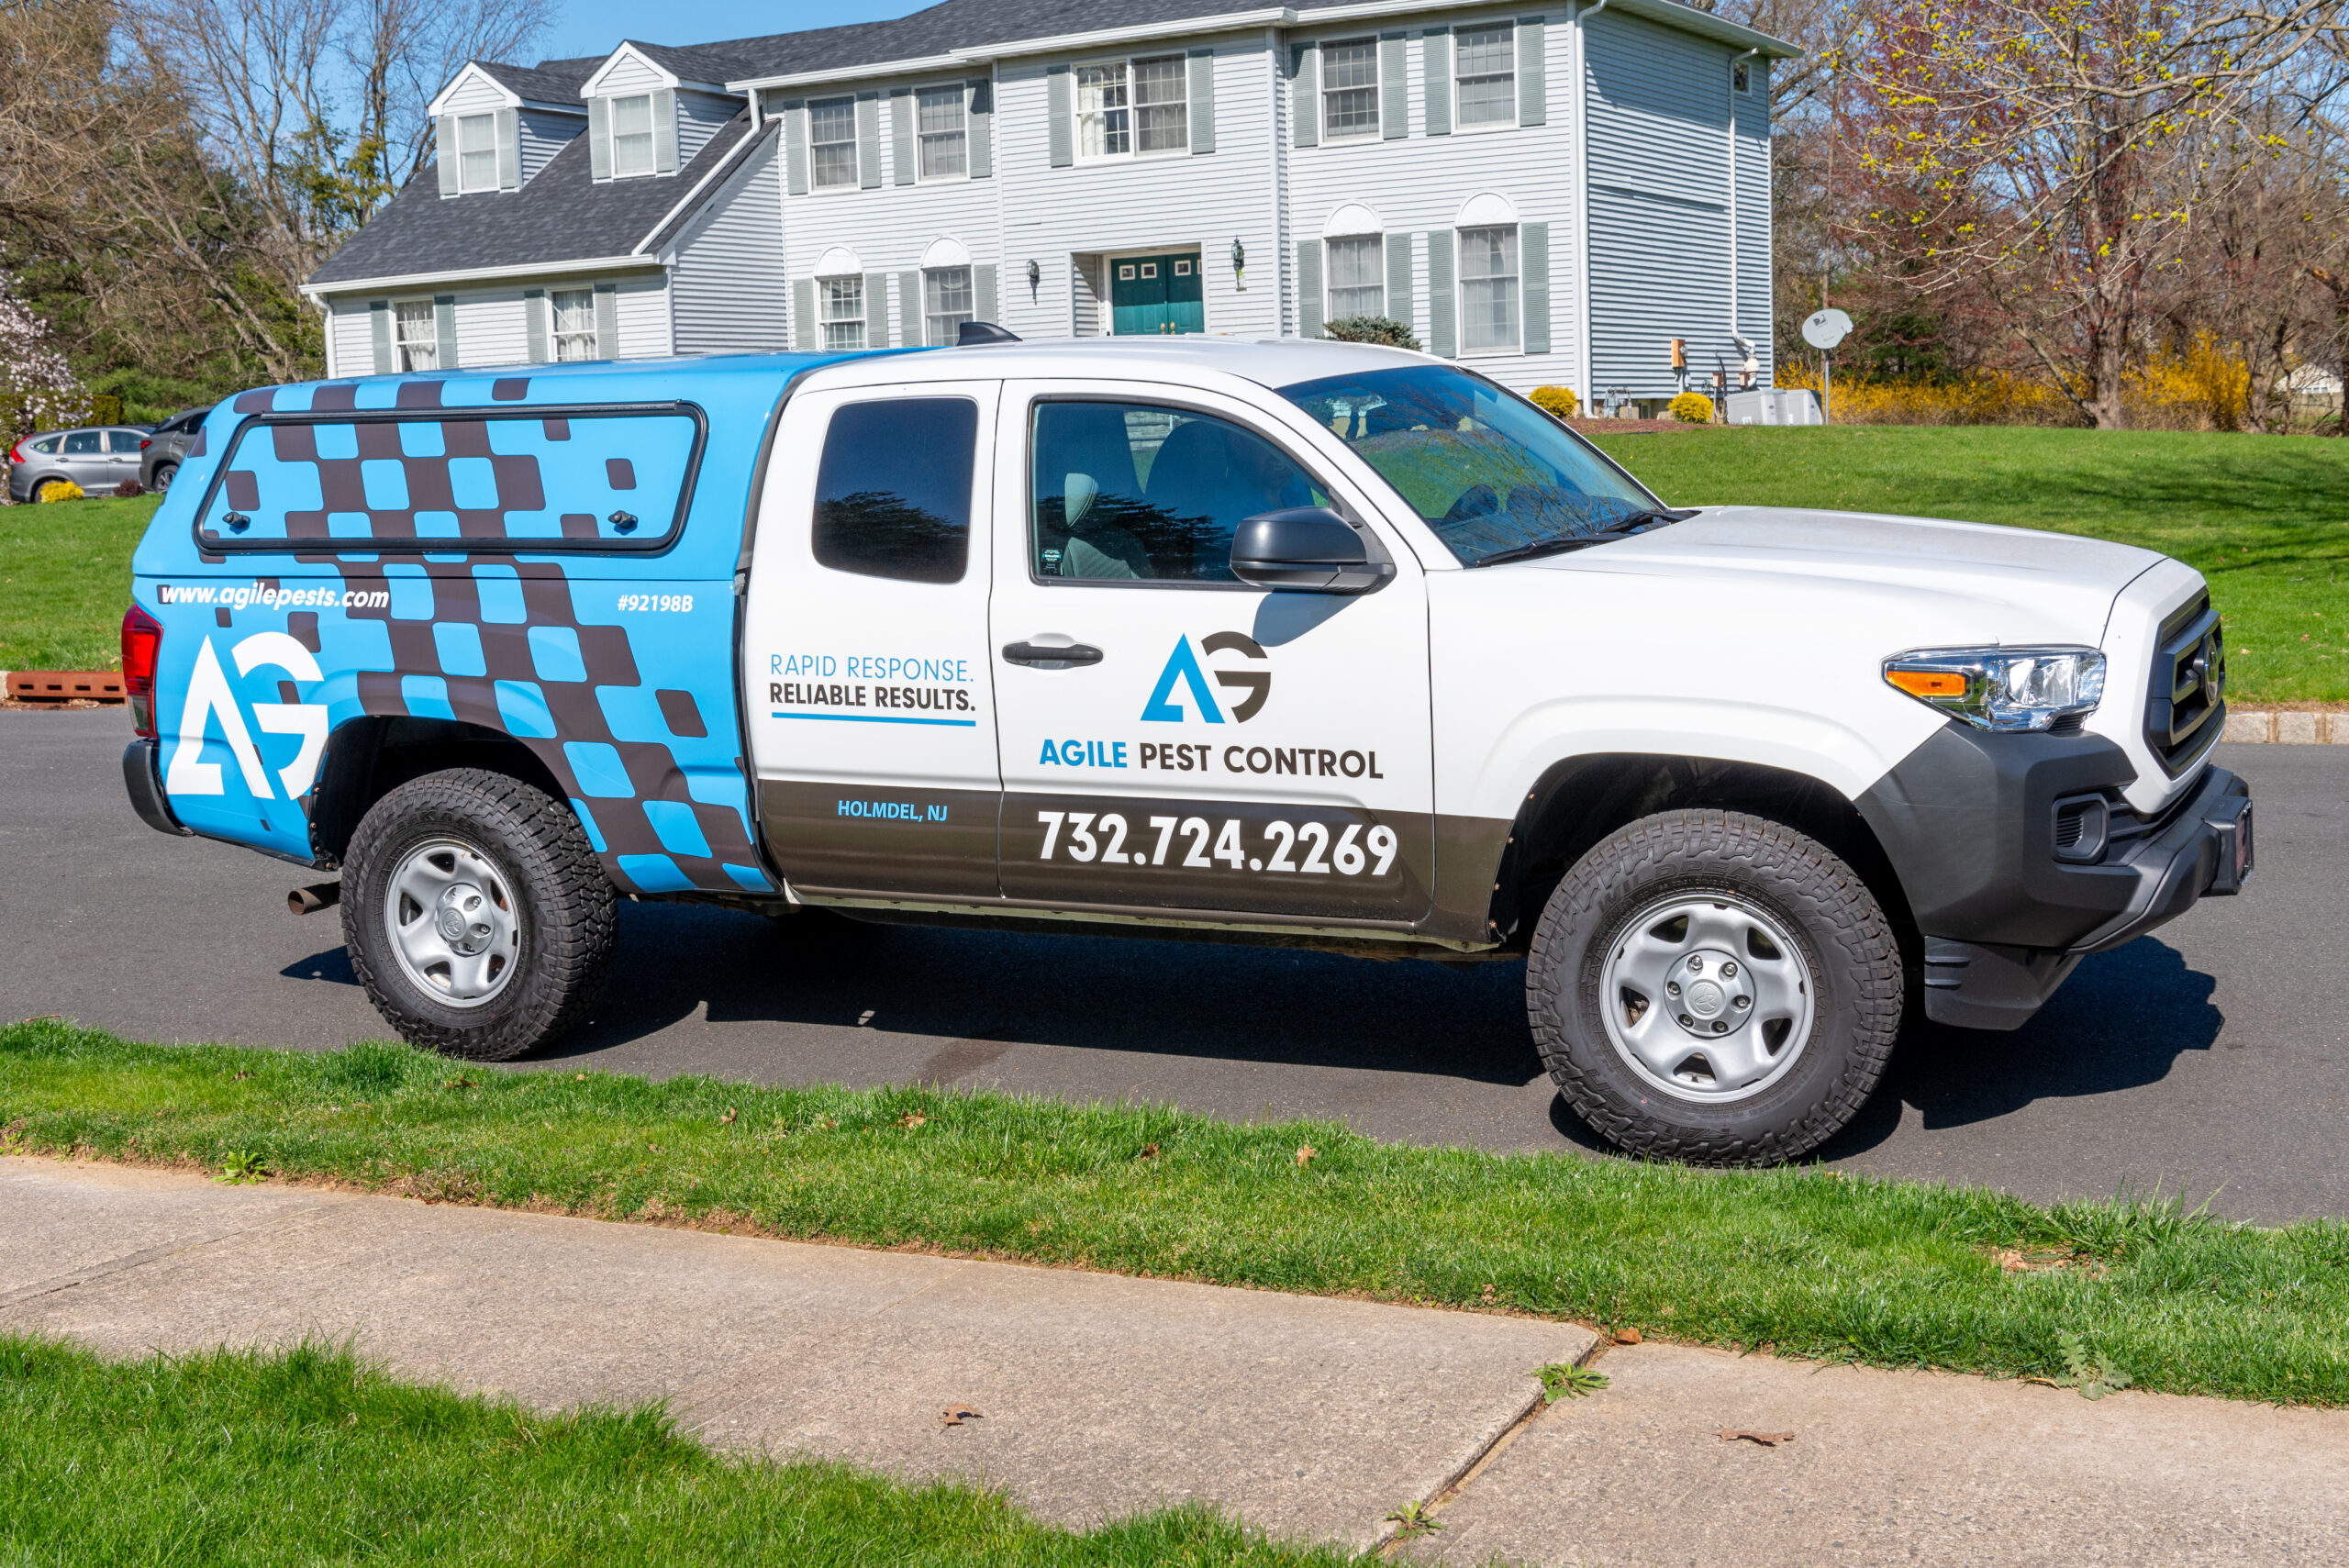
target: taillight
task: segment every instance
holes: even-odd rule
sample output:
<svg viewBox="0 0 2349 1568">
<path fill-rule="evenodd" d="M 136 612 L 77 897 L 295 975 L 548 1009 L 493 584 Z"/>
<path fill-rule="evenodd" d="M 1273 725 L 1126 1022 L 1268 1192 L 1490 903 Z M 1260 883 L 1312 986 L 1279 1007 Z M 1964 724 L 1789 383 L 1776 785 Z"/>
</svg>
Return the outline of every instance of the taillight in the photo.
<svg viewBox="0 0 2349 1568">
<path fill-rule="evenodd" d="M 27 461 L 21 440 L 10 450 L 9 461 L 12 464 L 24 464 Z"/>
<path fill-rule="evenodd" d="M 125 689 L 137 736 L 152 739 L 159 737 L 154 714 L 154 685 L 163 629 L 154 618 L 134 603 L 127 611 L 121 627 L 121 653 Z"/>
<path fill-rule="evenodd" d="M 151 445 L 151 439 L 148 438 L 141 438 L 139 444 L 139 450 L 143 451 L 149 449 Z"/>
</svg>

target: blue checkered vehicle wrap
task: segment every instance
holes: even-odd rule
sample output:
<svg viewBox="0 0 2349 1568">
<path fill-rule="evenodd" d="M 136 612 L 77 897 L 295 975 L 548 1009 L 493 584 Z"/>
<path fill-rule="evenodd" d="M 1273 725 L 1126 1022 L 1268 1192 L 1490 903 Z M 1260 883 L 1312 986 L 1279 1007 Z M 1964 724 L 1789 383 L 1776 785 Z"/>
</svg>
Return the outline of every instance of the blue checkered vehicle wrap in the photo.
<svg viewBox="0 0 2349 1568">
<path fill-rule="evenodd" d="M 244 394 L 213 410 L 134 558 L 134 600 L 163 627 L 154 694 L 164 795 L 184 828 L 307 863 L 331 862 L 316 831 L 317 786 L 357 719 L 432 719 L 526 746 L 568 798 L 616 885 L 625 892 L 760 895 L 775 890 L 756 850 L 737 699 L 735 581 L 764 442 L 794 376 L 840 356 L 748 356 L 673 361 L 604 362 L 288 385 Z"/>
</svg>

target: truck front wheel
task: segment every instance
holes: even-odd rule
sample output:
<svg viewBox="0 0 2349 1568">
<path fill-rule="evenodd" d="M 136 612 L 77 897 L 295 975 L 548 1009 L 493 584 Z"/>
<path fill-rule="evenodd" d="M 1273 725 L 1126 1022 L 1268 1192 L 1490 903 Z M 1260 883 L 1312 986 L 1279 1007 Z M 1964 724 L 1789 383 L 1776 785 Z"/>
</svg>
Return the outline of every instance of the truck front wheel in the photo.
<svg viewBox="0 0 2349 1568">
<path fill-rule="evenodd" d="M 1609 1140 L 1631 1152 L 1712 1164 L 1768 1164 L 1797 1157 L 1821 1143 L 1853 1118 L 1878 1083 L 1895 1041 L 1903 1009 L 1902 966 L 1894 932 L 1876 897 L 1849 865 L 1817 841 L 1783 825 L 1733 811 L 1666 812 L 1633 822 L 1586 853 L 1551 895 L 1530 950 L 1527 977 L 1529 1017 L 1547 1068 L 1575 1112 Z"/>
<path fill-rule="evenodd" d="M 509 776 L 479 770 L 452 770 L 426 775 L 392 790 L 372 807 L 354 832 L 346 859 L 341 912 L 351 960 L 373 1003 L 404 1039 L 419 1045 L 473 1061 L 507 1061 L 559 1037 L 584 1019 L 605 986 L 616 945 L 615 895 L 574 815 L 540 790 Z"/>
</svg>

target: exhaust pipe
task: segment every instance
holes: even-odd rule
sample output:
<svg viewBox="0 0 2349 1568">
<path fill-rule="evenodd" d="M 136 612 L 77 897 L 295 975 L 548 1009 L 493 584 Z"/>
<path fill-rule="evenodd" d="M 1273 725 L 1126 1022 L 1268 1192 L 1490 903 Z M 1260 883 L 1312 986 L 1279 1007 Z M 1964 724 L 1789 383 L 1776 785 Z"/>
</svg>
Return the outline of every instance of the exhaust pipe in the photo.
<svg viewBox="0 0 2349 1568">
<path fill-rule="evenodd" d="M 287 895 L 286 902 L 290 914 L 303 916 L 333 906 L 340 902 L 340 885 L 336 882 L 328 882 L 293 890 Z"/>
</svg>

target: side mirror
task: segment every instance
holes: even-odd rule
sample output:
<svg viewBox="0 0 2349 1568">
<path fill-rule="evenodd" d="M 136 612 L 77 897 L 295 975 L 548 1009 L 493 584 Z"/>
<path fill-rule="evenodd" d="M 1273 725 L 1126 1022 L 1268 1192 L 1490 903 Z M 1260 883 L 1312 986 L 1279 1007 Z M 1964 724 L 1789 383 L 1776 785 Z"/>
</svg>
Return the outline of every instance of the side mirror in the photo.
<svg viewBox="0 0 2349 1568">
<path fill-rule="evenodd" d="M 1392 562 L 1372 560 L 1366 538 L 1339 514 L 1328 507 L 1297 507 L 1270 512 L 1245 518 L 1234 534 L 1230 560 L 1232 573 L 1242 582 L 1264 588 L 1352 595 L 1374 591 L 1395 575 Z"/>
</svg>

